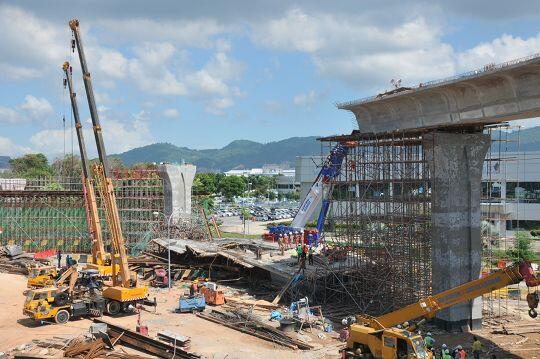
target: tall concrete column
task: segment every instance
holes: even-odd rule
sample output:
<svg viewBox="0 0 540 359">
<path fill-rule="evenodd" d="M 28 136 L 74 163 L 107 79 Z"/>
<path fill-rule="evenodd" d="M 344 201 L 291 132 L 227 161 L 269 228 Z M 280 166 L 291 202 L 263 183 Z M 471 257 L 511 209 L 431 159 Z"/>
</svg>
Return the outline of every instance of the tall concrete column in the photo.
<svg viewBox="0 0 540 359">
<path fill-rule="evenodd" d="M 196 170 L 196 166 L 190 164 L 178 165 L 165 164 L 159 166 L 158 170 L 164 183 L 164 213 L 167 217 L 173 214 L 173 219 L 178 219 L 181 215 L 191 214 L 191 195 L 192 185 Z"/>
<path fill-rule="evenodd" d="M 481 207 L 480 203 L 481 191 L 482 166 L 486 153 L 490 146 L 490 136 L 479 133 L 467 134 L 434 132 L 424 136 L 423 143 L 427 161 L 430 168 L 432 181 L 432 259 L 433 293 L 435 294 L 472 280 L 479 278 L 481 269 Z M 457 330 L 467 324 L 473 329 L 481 327 L 482 311 L 482 302 L 480 297 L 472 301 L 463 303 L 442 311 L 434 318 L 438 325 L 450 330 Z"/>
</svg>

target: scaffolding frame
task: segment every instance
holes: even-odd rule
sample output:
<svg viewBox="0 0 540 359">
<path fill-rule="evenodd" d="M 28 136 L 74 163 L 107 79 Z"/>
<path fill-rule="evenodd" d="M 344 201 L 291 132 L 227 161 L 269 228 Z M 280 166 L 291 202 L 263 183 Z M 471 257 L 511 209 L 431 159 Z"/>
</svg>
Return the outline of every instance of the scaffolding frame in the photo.
<svg viewBox="0 0 540 359">
<path fill-rule="evenodd" d="M 22 246 L 24 250 L 34 252 L 52 248 L 59 249 L 68 252 L 88 252 L 91 247 L 83 196 L 81 179 L 68 177 L 62 178 L 47 177 L 35 179 L 2 179 L 0 191 L 0 226 L 2 230 L 0 234 L 0 244 L 16 244 Z M 164 195 L 163 182 L 157 170 L 136 170 L 111 171 L 124 234 L 129 248 L 138 247 L 152 238 L 156 229 L 163 220 L 153 213 L 162 212 L 164 207 Z M 99 196 L 97 197 L 105 243 L 109 240 L 105 217 Z"/>
<path fill-rule="evenodd" d="M 381 135 L 352 133 L 352 135 L 322 139 L 322 150 L 325 154 L 338 142 L 347 141 L 350 146 L 340 173 L 330 184 L 327 197 L 330 201 L 324 243 L 324 253 L 329 262 L 318 265 L 316 272 L 307 279 L 313 296 L 321 303 L 353 303 L 361 312 L 378 315 L 389 312 L 431 294 L 431 216 L 430 173 L 422 143 L 423 132 L 401 132 Z"/>
</svg>

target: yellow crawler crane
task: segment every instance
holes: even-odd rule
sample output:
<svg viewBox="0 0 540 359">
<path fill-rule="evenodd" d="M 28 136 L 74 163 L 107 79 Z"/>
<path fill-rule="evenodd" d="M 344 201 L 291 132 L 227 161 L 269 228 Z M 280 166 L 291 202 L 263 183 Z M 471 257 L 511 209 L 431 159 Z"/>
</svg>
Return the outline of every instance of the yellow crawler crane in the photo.
<svg viewBox="0 0 540 359">
<path fill-rule="evenodd" d="M 540 286 L 540 279 L 536 278 L 529 262 L 522 262 L 494 272 L 485 277 L 469 282 L 427 298 L 393 312 L 377 317 L 362 315 L 346 318 L 350 326 L 350 332 L 346 347 L 342 353 L 344 358 L 385 359 L 434 359 L 434 354 L 426 349 L 423 338 L 415 332 L 419 323 L 413 324 L 406 328 L 397 328 L 398 325 L 420 319 L 432 318 L 439 311 L 465 301 L 471 300 L 491 291 L 524 281 L 528 288 Z M 528 294 L 529 314 L 534 319 L 537 315 L 538 297 L 537 290 Z"/>
<path fill-rule="evenodd" d="M 103 202 L 111 239 L 111 249 L 112 285 L 104 288 L 102 294 L 106 301 L 106 312 L 112 315 L 117 314 L 121 311 L 128 311 L 131 305 L 145 301 L 148 295 L 148 288 L 144 286 L 138 286 L 136 276 L 130 273 L 128 265 L 124 239 L 112 181 L 110 177 L 107 157 L 92 86 L 91 77 L 87 65 L 79 29 L 79 22 L 76 18 L 68 22 L 74 37 L 74 41 L 77 48 L 83 75 L 83 79 L 98 153 L 99 163 L 93 166 L 94 177 Z"/>
</svg>

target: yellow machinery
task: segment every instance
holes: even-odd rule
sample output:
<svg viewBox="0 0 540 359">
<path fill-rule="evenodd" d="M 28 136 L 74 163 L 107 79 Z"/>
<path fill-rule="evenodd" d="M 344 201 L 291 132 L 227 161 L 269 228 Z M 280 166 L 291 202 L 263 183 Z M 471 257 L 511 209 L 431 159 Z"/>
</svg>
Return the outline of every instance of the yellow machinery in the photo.
<svg viewBox="0 0 540 359">
<path fill-rule="evenodd" d="M 130 305 L 146 300 L 149 288 L 137 286 L 137 277 L 129 271 L 124 239 L 112 181 L 110 177 L 107 157 L 93 91 L 90 73 L 88 69 L 79 30 L 79 21 L 74 19 L 68 22 L 74 36 L 74 41 L 76 45 L 83 74 L 83 80 L 87 97 L 99 159 L 99 163 L 93 165 L 94 178 L 104 206 L 112 246 L 111 259 L 112 285 L 104 288 L 102 294 L 106 301 L 106 312 L 114 315 L 121 311 L 127 311 Z"/>
<path fill-rule="evenodd" d="M 112 274 L 112 268 L 110 264 L 110 260 L 105 251 L 97 203 L 92 179 L 89 172 L 89 163 L 86 151 L 86 147 L 83 134 L 81 121 L 80 120 L 76 95 L 74 91 L 72 77 L 72 69 L 69 63 L 65 62 L 62 67 L 65 74 L 65 83 L 68 86 L 78 142 L 80 153 L 82 169 L 82 177 L 85 206 L 89 231 L 92 238 L 92 262 L 87 264 L 86 269 L 97 269 L 99 274 L 105 277 L 110 277 Z"/>
<path fill-rule="evenodd" d="M 55 281 L 58 277 L 59 273 L 57 268 L 54 266 L 40 266 L 36 267 L 29 267 L 28 269 L 29 275 L 28 273 L 27 288 L 39 288 L 48 287 L 54 285 Z"/>
<path fill-rule="evenodd" d="M 402 329 L 396 326 L 419 319 L 432 318 L 439 311 L 465 301 L 471 300 L 486 293 L 512 284 L 516 284 L 524 280 L 529 288 L 540 285 L 540 279 L 536 278 L 530 264 L 525 261 L 494 272 L 483 278 L 466 283 L 433 296 L 428 297 L 408 306 L 387 314 L 377 317 L 373 317 L 366 315 L 359 315 L 345 319 L 351 326 L 346 348 L 343 352 L 343 356 L 348 358 L 409 359 L 413 358 L 424 359 L 433 359 L 433 354 L 425 348 L 424 341 L 420 335 L 414 333 L 418 327 L 418 323 Z M 527 300 L 530 308 L 529 315 L 534 318 L 537 314 L 535 309 L 538 305 L 538 295 L 536 291 L 528 295 Z"/>
<path fill-rule="evenodd" d="M 35 320 L 43 321 L 52 320 L 59 324 L 64 324 L 71 318 L 93 316 L 101 316 L 105 310 L 106 302 L 104 298 L 100 295 L 84 296 L 79 296 L 74 290 L 78 277 L 77 267 L 73 266 L 63 273 L 54 286 L 27 291 L 23 310 L 23 314 Z M 69 278 L 69 284 L 67 288 L 62 288 L 63 283 Z"/>
</svg>

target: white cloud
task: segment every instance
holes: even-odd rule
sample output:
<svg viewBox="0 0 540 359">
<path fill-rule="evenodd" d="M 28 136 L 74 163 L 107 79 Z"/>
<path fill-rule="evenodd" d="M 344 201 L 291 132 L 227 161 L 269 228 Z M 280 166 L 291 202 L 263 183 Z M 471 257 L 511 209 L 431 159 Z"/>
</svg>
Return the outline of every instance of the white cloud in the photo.
<svg viewBox="0 0 540 359">
<path fill-rule="evenodd" d="M 50 117 L 54 112 L 52 105 L 44 98 L 38 98 L 31 95 L 26 95 L 24 102 L 14 108 L 4 107 L 0 106 L 0 122 L 13 123 L 19 123 L 35 121 L 43 121 Z"/>
<path fill-rule="evenodd" d="M 153 94 L 179 96 L 187 94 L 186 87 L 169 68 L 169 61 L 176 53 L 175 47 L 169 43 L 146 43 L 141 46 L 135 47 L 134 52 L 136 56 L 129 61 L 129 67 L 130 77 L 132 77 L 141 90 L 149 92 Z"/>
<path fill-rule="evenodd" d="M 313 90 L 312 90 L 307 93 L 301 93 L 297 95 L 293 98 L 293 103 L 298 106 L 308 106 L 308 107 L 313 105 L 318 101 L 320 96 Z"/>
<path fill-rule="evenodd" d="M 489 42 L 483 42 L 470 49 L 458 54 L 457 59 L 460 71 L 467 71 L 479 68 L 488 63 L 498 63 L 526 56 L 540 51 L 540 33 L 535 36 L 525 39 L 506 34 Z"/>
<path fill-rule="evenodd" d="M 161 42 L 165 41 L 170 42 L 178 46 L 191 46 L 207 48 L 211 47 L 213 43 L 211 39 L 213 36 L 232 31 L 235 27 L 228 25 L 223 25 L 218 23 L 215 19 L 201 18 L 186 20 L 173 21 L 167 20 L 156 20 L 148 18 L 141 14 L 141 16 L 129 19 L 99 20 L 97 22 L 105 28 L 104 36 L 107 41 L 115 43 L 136 42 Z"/>
<path fill-rule="evenodd" d="M 233 105 L 235 103 L 229 98 L 221 98 L 217 99 L 214 99 L 206 102 L 205 110 L 210 113 L 214 114 L 215 115 L 223 115 L 225 110 Z"/>
<path fill-rule="evenodd" d="M 26 119 L 18 112 L 11 108 L 5 107 L 0 106 L 0 122 L 11 123 L 16 123 L 25 122 Z"/>
<path fill-rule="evenodd" d="M 16 144 L 9 138 L 4 137 L 0 136 L 0 155 L 13 157 L 15 156 L 19 156 L 28 153 L 33 152 L 31 149 L 23 146 L 20 146 Z"/>
<path fill-rule="evenodd" d="M 164 117 L 174 119 L 179 117 L 179 112 L 177 109 L 173 108 L 168 108 L 170 109 L 165 109 L 162 114 L 163 114 Z"/>
<path fill-rule="evenodd" d="M 42 75 L 41 72 L 34 68 L 27 67 L 23 66 L 18 66 L 10 64 L 4 63 L 0 63 L 0 72 L 6 79 L 15 80 L 25 80 L 38 78 Z"/>
<path fill-rule="evenodd" d="M 132 116 L 133 118 L 127 121 L 116 120 L 110 116 L 109 112 L 106 108 L 100 115 L 101 125 L 103 129 L 103 136 L 106 148 L 107 154 L 115 154 L 123 152 L 133 148 L 142 146 L 153 142 L 154 140 L 149 127 L 148 113 L 142 111 Z M 30 138 L 30 142 L 37 151 L 45 153 L 50 157 L 54 157 L 63 154 L 64 131 L 60 129 L 49 129 L 34 133 Z M 83 127 L 83 132 L 89 156 L 93 157 L 97 156 L 92 129 L 88 119 Z"/>
<path fill-rule="evenodd" d="M 441 41 L 442 32 L 437 24 L 428 22 L 421 16 L 393 24 L 377 23 L 368 19 L 361 21 L 353 15 L 321 13 L 308 13 L 298 7 L 287 12 L 282 18 L 269 20 L 254 29 L 253 41 L 267 47 L 283 50 L 304 52 L 310 55 L 313 62 L 320 72 L 339 79 L 357 87 L 369 88 L 379 86 L 393 78 L 403 78 L 405 83 L 416 83 L 428 79 L 454 74 L 453 48 Z"/>
<path fill-rule="evenodd" d="M 69 31 L 60 31 L 58 27 L 51 22 L 35 16 L 16 7 L 4 4 L 0 6 L 0 22 L 2 26 L 0 33 L 0 42 L 2 46 L 0 53 L 0 75 L 15 79 L 30 79 L 43 76 L 43 72 L 52 66 L 57 70 L 66 53 L 69 39 Z"/>
<path fill-rule="evenodd" d="M 37 98 L 31 95 L 27 95 L 25 98 L 25 102 L 19 107 L 29 115 L 32 119 L 43 119 L 53 114 L 54 110 L 50 103 L 44 98 Z"/>
</svg>

